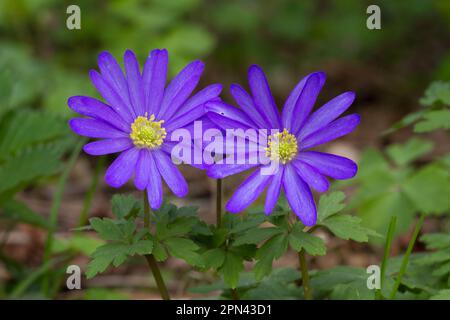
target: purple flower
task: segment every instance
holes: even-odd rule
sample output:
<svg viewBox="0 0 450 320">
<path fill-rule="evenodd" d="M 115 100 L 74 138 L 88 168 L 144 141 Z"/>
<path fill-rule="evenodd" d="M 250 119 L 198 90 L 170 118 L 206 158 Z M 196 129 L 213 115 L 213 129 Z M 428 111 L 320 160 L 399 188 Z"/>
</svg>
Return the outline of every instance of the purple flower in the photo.
<svg viewBox="0 0 450 320">
<path fill-rule="evenodd" d="M 226 205 L 226 209 L 233 213 L 242 211 L 258 198 L 267 186 L 267 193 L 264 210 L 267 215 L 274 209 L 282 187 L 290 206 L 303 223 L 307 226 L 315 225 L 317 218 L 316 208 L 310 187 L 320 192 L 324 192 L 330 187 L 326 176 L 336 179 L 350 179 L 357 173 L 357 165 L 350 159 L 326 153 L 308 150 L 336 139 L 353 131 L 360 121 L 360 115 L 353 114 L 337 118 L 347 110 L 354 100 L 355 96 L 354 92 L 346 92 L 336 97 L 314 112 L 310 112 L 325 81 L 325 74 L 321 72 L 312 73 L 299 82 L 287 99 L 280 116 L 263 71 L 256 65 L 250 67 L 248 74 L 251 96 L 240 86 L 234 83 L 229 89 L 240 109 L 221 102 L 208 102 L 205 107 L 210 118 L 223 129 L 267 129 L 270 135 L 272 129 L 276 129 L 275 133 L 268 137 L 262 147 L 259 142 L 246 141 L 251 146 L 257 143 L 265 150 L 268 161 L 277 161 L 279 168 L 273 175 L 262 174 L 262 170 L 269 165 L 259 161 L 255 164 L 215 164 L 208 169 L 208 175 L 213 178 L 222 178 L 252 168 L 257 168 L 238 188 Z"/>
<path fill-rule="evenodd" d="M 73 131 L 79 135 L 101 139 L 84 145 L 84 151 L 91 155 L 102 155 L 116 153 L 121 153 L 106 171 L 105 179 L 108 184 L 117 188 L 122 186 L 134 175 L 134 182 L 137 189 L 147 191 L 150 204 L 153 209 L 159 208 L 162 202 L 162 178 L 176 196 L 181 197 L 187 195 L 188 187 L 183 176 L 171 160 L 170 153 L 172 145 L 169 140 L 170 134 L 176 129 L 183 128 L 204 115 L 204 104 L 212 99 L 217 99 L 221 91 L 221 85 L 217 84 L 211 85 L 190 97 L 198 83 L 205 66 L 201 61 L 195 61 L 189 64 L 166 86 L 166 77 L 168 65 L 168 54 L 166 49 L 152 51 L 146 61 L 142 74 L 134 53 L 128 49 L 124 55 L 125 75 L 111 54 L 105 51 L 99 55 L 98 62 L 100 73 L 94 70 L 90 71 L 91 81 L 107 103 L 85 96 L 74 96 L 68 99 L 68 106 L 76 112 L 88 117 L 72 119 L 69 124 Z"/>
</svg>

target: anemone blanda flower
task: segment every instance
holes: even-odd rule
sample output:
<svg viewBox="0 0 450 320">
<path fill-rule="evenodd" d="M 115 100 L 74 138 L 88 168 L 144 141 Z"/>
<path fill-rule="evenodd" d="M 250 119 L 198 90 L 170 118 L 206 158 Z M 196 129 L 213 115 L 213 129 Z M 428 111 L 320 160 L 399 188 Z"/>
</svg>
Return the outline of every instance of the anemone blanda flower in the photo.
<svg viewBox="0 0 450 320">
<path fill-rule="evenodd" d="M 273 128 L 277 132 L 267 137 L 263 146 L 258 142 L 246 141 L 251 144 L 257 144 L 264 149 L 269 161 L 277 161 L 279 168 L 274 175 L 262 174 L 262 169 L 269 164 L 258 163 L 254 164 L 215 164 L 208 169 L 207 174 L 213 178 L 222 178 L 255 167 L 257 168 L 237 189 L 227 204 L 226 209 L 233 213 L 242 211 L 258 198 L 267 186 L 267 192 L 264 209 L 267 215 L 274 209 L 282 187 L 291 208 L 306 226 L 315 225 L 317 218 L 316 208 L 310 187 L 322 193 L 330 187 L 326 176 L 336 179 L 349 179 L 357 173 L 357 166 L 352 160 L 339 156 L 321 152 L 308 150 L 352 132 L 360 121 L 360 115 L 353 114 L 338 118 L 352 103 L 355 97 L 354 92 L 346 92 L 334 98 L 316 111 L 311 113 L 315 101 L 325 81 L 325 74 L 321 72 L 312 73 L 299 82 L 287 99 L 280 115 L 263 72 L 257 65 L 249 67 L 248 77 L 251 92 L 251 96 L 239 85 L 233 84 L 230 89 L 232 95 L 240 109 L 221 102 L 208 102 L 205 107 L 211 120 L 223 129 L 267 129 L 270 135 Z"/>
<path fill-rule="evenodd" d="M 169 140 L 170 135 L 174 130 L 188 126 L 195 120 L 204 115 L 204 103 L 212 99 L 217 99 L 221 91 L 221 85 L 215 84 L 207 87 L 190 97 L 198 83 L 205 65 L 200 61 L 195 61 L 189 64 L 166 86 L 166 79 L 168 64 L 168 50 L 152 50 L 141 72 L 138 61 L 132 51 L 127 50 L 124 55 L 124 74 L 112 55 L 107 52 L 101 53 L 98 58 L 99 72 L 91 69 L 90 76 L 92 82 L 106 103 L 88 96 L 74 96 L 68 99 L 68 106 L 76 112 L 88 117 L 72 119 L 69 124 L 73 131 L 79 135 L 101 139 L 84 145 L 84 151 L 91 155 L 103 155 L 121 152 L 104 174 L 106 182 L 113 187 L 121 187 L 134 175 L 134 183 L 137 189 L 147 191 L 150 205 L 153 209 L 159 208 L 162 202 L 162 178 L 176 196 L 181 197 L 187 195 L 188 187 L 183 176 L 171 160 L 170 153 L 173 145 Z"/>
</svg>

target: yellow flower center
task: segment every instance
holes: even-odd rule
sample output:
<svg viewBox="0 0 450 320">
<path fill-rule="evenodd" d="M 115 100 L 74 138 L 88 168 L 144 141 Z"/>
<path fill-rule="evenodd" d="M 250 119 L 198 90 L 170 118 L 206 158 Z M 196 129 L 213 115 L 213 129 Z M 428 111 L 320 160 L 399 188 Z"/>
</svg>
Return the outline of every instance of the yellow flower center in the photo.
<svg viewBox="0 0 450 320">
<path fill-rule="evenodd" d="M 280 161 L 284 164 L 292 160 L 297 154 L 298 149 L 298 145 L 296 137 L 288 132 L 286 128 L 282 131 L 274 134 L 268 137 L 268 146 L 269 147 L 265 148 L 266 152 L 266 156 L 275 161 Z"/>
<path fill-rule="evenodd" d="M 135 119 L 131 126 L 131 130 L 130 137 L 136 147 L 140 148 L 144 148 L 153 149 L 159 147 L 163 142 L 167 135 L 166 130 L 162 127 L 162 123 L 164 123 L 164 120 L 154 121 L 155 117 L 156 116 L 152 115 L 148 119 L 148 115 L 146 112 L 145 116 L 140 116 Z"/>
</svg>

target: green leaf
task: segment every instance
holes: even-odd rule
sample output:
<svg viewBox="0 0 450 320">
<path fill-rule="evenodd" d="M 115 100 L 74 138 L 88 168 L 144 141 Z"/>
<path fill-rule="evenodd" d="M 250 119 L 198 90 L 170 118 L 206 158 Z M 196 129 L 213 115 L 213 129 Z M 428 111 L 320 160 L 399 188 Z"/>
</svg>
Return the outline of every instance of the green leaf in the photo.
<svg viewBox="0 0 450 320">
<path fill-rule="evenodd" d="M 258 260 L 253 269 L 256 279 L 259 280 L 270 273 L 272 269 L 272 264 L 273 260 L 280 258 L 286 251 L 288 246 L 288 236 L 285 234 L 279 234 L 274 236 L 264 243 L 258 250 L 256 254 L 256 259 Z"/>
<path fill-rule="evenodd" d="M 309 233 L 303 231 L 301 223 L 296 223 L 289 235 L 289 243 L 293 250 L 298 252 L 303 249 L 309 254 L 314 256 L 319 255 L 325 255 L 326 249 L 325 242 L 320 238 Z"/>
<path fill-rule="evenodd" d="M 153 245 L 153 241 L 149 240 L 142 240 L 132 244 L 116 243 L 108 243 L 97 248 L 92 255 L 92 259 L 88 265 L 86 275 L 88 279 L 93 277 L 97 274 L 105 271 L 108 266 L 112 264 L 113 266 L 117 267 L 124 263 L 129 256 L 139 255 L 143 255 L 152 253 Z"/>
<path fill-rule="evenodd" d="M 204 264 L 203 260 L 200 255 L 196 252 L 199 248 L 193 241 L 189 239 L 181 238 L 173 237 L 175 238 L 169 238 L 163 241 L 166 246 L 169 252 L 173 256 L 185 260 L 189 264 L 195 266 L 203 266 Z"/>
<path fill-rule="evenodd" d="M 206 267 L 216 269 L 220 268 L 223 264 L 225 260 L 226 256 L 226 251 L 220 248 L 216 248 L 205 251 L 202 255 L 202 258 L 204 262 Z"/>
<path fill-rule="evenodd" d="M 243 271 L 244 267 L 242 258 L 232 252 L 227 252 L 225 258 L 224 262 L 221 268 L 218 270 L 222 275 L 226 284 L 233 289 L 238 285 L 240 273 Z"/>
<path fill-rule="evenodd" d="M 421 241 L 425 243 L 428 250 L 429 249 L 445 249 L 450 247 L 450 233 L 434 233 L 430 234 L 426 234 L 421 237 Z"/>
<path fill-rule="evenodd" d="M 15 200 L 8 200 L 7 202 L 3 203 L 0 209 L 0 217 L 4 218 L 18 222 L 26 223 L 31 225 L 46 229 L 50 228 L 50 225 L 46 219 L 42 216 L 32 210 L 27 206 L 23 203 Z"/>
<path fill-rule="evenodd" d="M 419 133 L 428 132 L 439 129 L 450 129 L 450 110 L 438 110 L 434 111 L 430 111 L 424 114 L 423 119 L 425 119 L 416 123 L 414 127 L 414 131 Z"/>
<path fill-rule="evenodd" d="M 238 246 L 242 244 L 257 244 L 264 240 L 265 240 L 273 236 L 284 232 L 285 231 L 281 228 L 277 227 L 269 227 L 265 228 L 256 228 L 249 230 L 241 235 L 237 237 L 233 243 L 233 245 Z"/>
<path fill-rule="evenodd" d="M 399 144 L 394 144 L 389 146 L 386 151 L 390 157 L 398 166 L 402 166 L 407 164 L 415 160 L 425 154 L 430 152 L 433 148 L 433 143 L 429 141 L 417 138 L 413 138 L 403 145 Z"/>
<path fill-rule="evenodd" d="M 188 233 L 192 230 L 193 226 L 199 222 L 195 217 L 178 217 L 173 221 L 169 223 L 167 215 L 165 218 L 161 217 L 156 224 L 156 233 L 157 237 L 161 240 L 168 238 L 186 235 Z"/>
<path fill-rule="evenodd" d="M 420 103 L 425 106 L 431 106 L 435 104 L 440 103 L 447 105 L 450 105 L 450 83 L 442 81 L 435 81 L 429 85 L 425 92 L 424 96 L 420 99 Z"/>
<path fill-rule="evenodd" d="M 328 195 L 322 195 L 320 198 L 318 208 L 318 221 L 322 221 L 331 216 L 341 211 L 345 206 L 343 202 L 345 198 L 345 194 L 340 191 L 336 191 L 338 192 L 333 192 Z"/>
<path fill-rule="evenodd" d="M 67 238 L 65 237 L 56 237 L 53 243 L 52 252 L 57 253 L 61 253 L 68 250 L 76 252 L 80 252 L 88 256 L 92 255 L 95 250 L 99 247 L 104 244 L 104 241 L 98 239 L 91 236 L 79 233 L 76 233 L 71 236 Z"/>
<path fill-rule="evenodd" d="M 379 236 L 376 232 L 370 229 L 361 226 L 361 218 L 349 215 L 337 215 L 331 217 L 327 219 L 323 222 L 321 224 L 329 229 L 333 234 L 342 239 L 347 240 L 352 240 L 360 242 L 367 242 L 370 236 Z"/>
<path fill-rule="evenodd" d="M 404 183 L 403 188 L 404 192 L 419 211 L 429 214 L 434 213 L 441 213 L 447 211 L 450 207 L 450 185 L 449 172 L 441 167 L 432 164 L 421 169 L 413 175 Z"/>
<path fill-rule="evenodd" d="M 93 218 L 89 220 L 92 227 L 99 235 L 103 239 L 105 240 L 120 241 L 124 240 L 124 235 L 118 224 L 115 221 L 108 218 L 101 219 L 99 218 Z"/>
<path fill-rule="evenodd" d="M 142 208 L 141 202 L 137 200 L 134 196 L 130 195 L 123 195 L 117 194 L 112 197 L 111 203 L 113 214 L 119 219 L 125 218 L 129 216 L 137 216 Z"/>
<path fill-rule="evenodd" d="M 163 244 L 157 241 L 154 242 L 154 247 L 152 253 L 157 261 L 161 262 L 166 260 L 168 258 L 168 254 L 167 251 L 163 245 Z"/>
<path fill-rule="evenodd" d="M 430 297 L 430 300 L 450 300 L 450 289 L 444 289 L 440 291 L 437 294 Z"/>
</svg>

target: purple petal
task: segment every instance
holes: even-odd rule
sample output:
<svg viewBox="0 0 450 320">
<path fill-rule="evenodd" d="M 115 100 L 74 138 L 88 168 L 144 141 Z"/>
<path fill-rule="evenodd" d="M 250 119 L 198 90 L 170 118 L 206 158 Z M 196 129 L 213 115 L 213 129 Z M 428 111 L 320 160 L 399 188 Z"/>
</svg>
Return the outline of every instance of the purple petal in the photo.
<svg viewBox="0 0 450 320">
<path fill-rule="evenodd" d="M 228 129 L 242 129 L 244 130 L 251 129 L 253 128 L 249 126 L 243 122 L 241 118 L 240 120 L 232 119 L 214 112 L 207 112 L 207 117 L 214 123 L 219 127 L 225 130 Z"/>
<path fill-rule="evenodd" d="M 355 176 L 357 172 L 357 167 L 356 163 L 351 160 L 344 157 L 339 156 L 326 153 L 319 152 L 313 151 L 308 151 L 304 152 L 301 152 L 298 154 L 297 159 L 309 165 L 314 168 L 320 173 L 335 179 L 347 179 L 351 178 Z"/>
<path fill-rule="evenodd" d="M 131 105 L 133 106 L 135 115 L 138 116 L 143 116 L 145 113 L 145 109 L 144 105 L 145 101 L 144 93 L 143 84 L 141 77 L 139 64 L 137 59 L 135 55 L 131 50 L 127 50 L 124 55 L 124 65 L 127 77 L 128 89 Z"/>
<path fill-rule="evenodd" d="M 283 180 L 284 189 L 289 205 L 305 226 L 314 226 L 317 220 L 317 215 L 316 208 L 312 194 L 309 188 L 303 180 L 297 174 L 295 169 L 292 165 L 288 164 L 285 169 Z"/>
<path fill-rule="evenodd" d="M 158 115 L 157 119 L 169 120 L 177 111 L 181 105 L 185 102 L 197 85 L 200 79 L 200 77 L 204 69 L 204 64 L 200 61 L 194 61 L 188 65 L 170 82 L 165 91 L 164 95 Z"/>
<path fill-rule="evenodd" d="M 165 127 L 165 128 L 167 132 L 171 132 L 174 130 L 181 128 L 198 119 L 204 115 L 205 113 L 205 109 L 203 105 L 198 105 L 198 106 L 192 109 L 187 113 L 180 115 L 173 119 L 170 119 Z"/>
<path fill-rule="evenodd" d="M 211 178 L 217 179 L 221 179 L 226 177 L 232 175 L 248 170 L 254 167 L 260 165 L 258 164 L 215 164 L 211 166 L 210 166 L 207 171 L 207 175 Z"/>
<path fill-rule="evenodd" d="M 348 109 L 353 102 L 355 98 L 355 92 L 346 92 L 336 97 L 328 102 L 310 116 L 305 123 L 305 125 L 301 129 L 298 135 L 298 137 L 300 140 L 309 135 L 323 128 L 330 123 L 339 117 L 343 113 Z"/>
<path fill-rule="evenodd" d="M 272 177 L 266 193 L 266 200 L 264 208 L 265 214 L 268 215 L 273 211 L 277 202 L 281 189 L 282 182 L 284 170 L 284 166 L 280 166 L 279 170 Z"/>
<path fill-rule="evenodd" d="M 117 138 L 115 139 L 108 139 L 91 142 L 87 144 L 82 149 L 88 154 L 96 156 L 101 155 L 111 154 L 124 151 L 129 149 L 134 146 L 130 138 Z"/>
<path fill-rule="evenodd" d="M 154 157 L 151 153 L 149 159 L 149 173 L 150 171 L 147 189 L 147 193 L 150 205 L 151 208 L 155 210 L 159 209 L 162 203 L 163 199 L 162 179 L 155 162 Z"/>
<path fill-rule="evenodd" d="M 225 209 L 233 213 L 237 213 L 242 211 L 247 208 L 250 204 L 256 200 L 263 191 L 269 181 L 271 177 L 270 175 L 262 175 L 260 169 L 257 169 L 238 187 L 231 198 L 228 202 Z"/>
<path fill-rule="evenodd" d="M 137 189 L 142 191 L 147 187 L 150 175 L 155 174 L 159 175 L 157 171 L 151 172 L 151 166 L 150 161 L 154 161 L 150 157 L 150 151 L 144 148 L 145 149 L 140 149 L 138 159 L 136 165 L 136 169 L 134 181 L 135 185 Z"/>
<path fill-rule="evenodd" d="M 254 123 L 243 111 L 233 106 L 221 101 L 213 101 L 205 104 L 205 110 L 208 112 L 214 113 L 232 120 L 234 120 L 246 125 L 248 127 L 255 127 Z"/>
<path fill-rule="evenodd" d="M 93 119 L 85 118 L 77 118 L 69 120 L 69 125 L 73 131 L 79 135 L 94 138 L 121 138 L 128 137 L 128 134 L 121 131 L 102 121 Z"/>
<path fill-rule="evenodd" d="M 121 187 L 123 185 L 130 179 L 134 172 L 139 153 L 139 149 L 135 148 L 132 148 L 120 154 L 113 162 L 107 170 L 105 176 L 105 181 L 111 186 L 117 188 Z"/>
<path fill-rule="evenodd" d="M 220 94 L 222 90 L 222 84 L 213 84 L 206 87 L 202 90 L 198 92 L 190 98 L 182 105 L 176 115 L 181 115 L 185 114 L 189 112 L 200 105 L 202 105 L 209 101 L 216 99 Z"/>
<path fill-rule="evenodd" d="M 291 129 L 291 124 L 294 119 L 294 113 L 295 107 L 299 98 L 302 93 L 306 83 L 313 76 L 319 76 L 320 80 L 319 84 L 320 88 L 324 85 L 326 78 L 325 73 L 321 72 L 316 72 L 308 75 L 301 80 L 292 91 L 286 101 L 283 108 L 282 113 L 282 120 L 283 128 Z"/>
<path fill-rule="evenodd" d="M 280 116 L 272 95 L 266 78 L 261 68 L 255 64 L 249 68 L 248 75 L 250 88 L 254 99 L 255 104 L 260 110 L 262 114 L 267 119 L 271 129 L 274 128 L 279 128 L 281 124 Z"/>
<path fill-rule="evenodd" d="M 186 195 L 188 191 L 188 186 L 184 178 L 177 167 L 173 164 L 169 156 L 164 152 L 160 150 L 155 150 L 152 154 L 155 160 L 158 170 L 168 186 L 175 195 L 179 197 L 182 197 Z"/>
<path fill-rule="evenodd" d="M 98 64 L 103 78 L 117 93 L 122 99 L 125 103 L 129 104 L 130 102 L 128 92 L 128 86 L 124 75 L 118 63 L 110 53 L 105 51 L 99 54 L 98 59 Z"/>
<path fill-rule="evenodd" d="M 129 125 L 125 123 L 121 117 L 110 107 L 102 102 L 96 99 L 90 97 L 82 96 L 73 96 L 68 99 L 68 104 L 71 109 L 76 112 L 80 114 L 100 120 L 102 120 L 122 131 L 129 133 L 131 129 Z"/>
<path fill-rule="evenodd" d="M 236 102 L 242 109 L 245 114 L 250 118 L 251 118 L 258 128 L 269 128 L 270 124 L 266 121 L 254 104 L 251 97 L 242 87 L 237 84 L 232 84 L 230 87 L 230 92 Z"/>
<path fill-rule="evenodd" d="M 306 163 L 299 160 L 294 160 L 292 163 L 301 179 L 314 189 L 319 192 L 323 192 L 327 191 L 329 187 L 329 183 L 327 179 L 315 169 Z"/>
<path fill-rule="evenodd" d="M 332 122 L 322 129 L 305 137 L 300 143 L 300 148 L 303 150 L 311 148 L 328 142 L 334 140 L 351 132 L 356 128 L 360 121 L 360 116 L 357 114 L 353 114 L 341 118 Z"/>
<path fill-rule="evenodd" d="M 152 50 L 143 69 L 143 83 L 145 95 L 145 109 L 150 115 L 158 112 L 163 98 L 168 66 L 168 53 L 166 49 L 161 50 Z"/>
<path fill-rule="evenodd" d="M 107 102 L 117 113 L 123 119 L 128 123 L 131 123 L 134 119 L 134 113 L 128 105 L 124 101 L 120 95 L 110 86 L 97 71 L 91 70 L 89 74 L 92 82 L 98 91 Z"/>
</svg>

